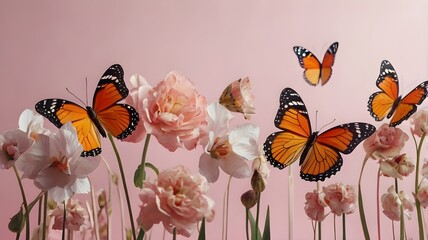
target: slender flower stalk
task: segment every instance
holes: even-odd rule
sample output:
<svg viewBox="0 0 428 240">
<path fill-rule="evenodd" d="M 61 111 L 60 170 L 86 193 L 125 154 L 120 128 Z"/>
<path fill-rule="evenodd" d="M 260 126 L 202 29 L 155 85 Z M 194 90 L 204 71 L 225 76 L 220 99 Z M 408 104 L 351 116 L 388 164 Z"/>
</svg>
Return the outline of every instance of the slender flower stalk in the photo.
<svg viewBox="0 0 428 240">
<path fill-rule="evenodd" d="M 333 218 L 333 222 L 334 236 L 334 240 L 337 240 L 337 236 L 336 223 L 336 216 L 334 213 Z"/>
<path fill-rule="evenodd" d="M 370 154 L 366 154 L 365 159 L 364 157 L 363 163 L 360 174 L 358 184 L 358 203 L 360 216 L 361 224 L 363 229 L 364 235 L 366 240 L 370 240 L 370 236 L 369 234 L 365 216 L 363 204 L 361 187 L 361 183 L 363 171 L 368 159 L 370 158 Z"/>
<path fill-rule="evenodd" d="M 292 166 L 294 165 L 290 165 L 289 168 L 289 173 L 288 178 L 289 182 L 288 189 L 288 211 L 289 235 L 289 240 L 293 240 L 294 216 L 294 181 L 292 171 Z"/>
<path fill-rule="evenodd" d="M 98 217 L 96 209 L 95 196 L 94 189 L 92 184 L 90 180 L 91 194 L 91 202 L 92 208 L 93 214 L 92 212 L 93 218 L 93 222 L 94 227 L 95 237 L 96 240 L 100 240 L 99 230 L 99 226 Z"/>
<path fill-rule="evenodd" d="M 13 165 L 13 169 L 19 185 L 23 202 L 23 204 L 25 212 L 24 216 L 25 220 L 26 230 L 26 240 L 29 240 L 30 238 L 30 226 L 29 211 L 28 204 L 26 198 L 25 192 L 23 187 L 21 179 L 15 165 Z"/>
<path fill-rule="evenodd" d="M 342 230 L 343 238 L 341 239 L 346 240 L 346 215 L 344 212 L 342 215 Z"/>
<path fill-rule="evenodd" d="M 380 225 L 381 227 L 380 220 L 380 180 L 381 172 L 379 167 L 377 177 L 377 186 L 376 197 L 377 205 L 377 224 L 378 236 L 378 240 L 381 240 Z"/>
<path fill-rule="evenodd" d="M 48 192 L 46 191 L 44 195 L 44 199 L 43 210 L 44 211 L 43 215 L 42 236 L 42 240 L 46 240 L 47 218 L 48 202 Z"/>
<path fill-rule="evenodd" d="M 259 233 L 258 235 L 259 227 L 259 219 L 260 207 L 260 203 L 261 193 L 257 193 L 257 201 L 256 212 L 255 229 L 256 233 L 255 236 L 256 240 L 260 240 L 258 239 Z"/>
<path fill-rule="evenodd" d="M 145 169 L 146 158 L 148 150 L 148 147 L 150 142 L 151 134 L 146 134 L 146 136 L 143 150 L 141 162 L 141 167 L 143 175 L 143 182 L 146 178 L 146 174 Z"/>
<path fill-rule="evenodd" d="M 64 209 L 63 213 L 63 217 L 62 232 L 62 238 L 60 239 L 65 240 L 65 234 L 66 230 L 65 232 L 66 220 L 66 204 L 64 200 L 63 205 Z"/>
<path fill-rule="evenodd" d="M 321 221 L 318 221 L 318 240 L 321 240 L 321 235 L 322 237 L 321 230 Z M 318 195 L 320 191 L 320 184 L 318 180 L 317 182 L 317 191 Z"/>
<path fill-rule="evenodd" d="M 413 136 L 414 141 L 415 143 L 417 155 L 416 164 L 415 184 L 415 191 L 414 189 L 415 194 L 417 194 L 419 189 L 419 171 L 420 159 L 421 149 L 425 138 L 425 134 L 423 134 L 420 139 L 419 143 L 418 145 L 414 135 Z M 424 239 L 424 232 L 422 218 L 422 214 L 420 201 L 416 198 L 415 197 L 415 202 L 418 220 L 419 234 L 419 239 Z"/>
<path fill-rule="evenodd" d="M 223 219 L 222 236 L 223 238 L 221 239 L 227 240 L 228 234 L 228 215 L 229 199 L 230 185 L 232 178 L 232 176 L 230 176 L 228 182 L 224 198 L 223 207 Z"/>
<path fill-rule="evenodd" d="M 112 145 L 113 149 L 115 153 L 119 168 L 123 185 L 126 199 L 127 203 L 132 232 L 133 240 L 136 240 L 136 234 L 133 217 L 131 205 L 128 191 L 126 181 L 124 172 L 121 159 L 119 153 L 112 137 L 109 133 L 108 136 L 108 137 Z"/>
<path fill-rule="evenodd" d="M 249 240 L 249 213 L 250 209 L 248 208 L 246 208 L 246 239 Z"/>
<path fill-rule="evenodd" d="M 173 240 L 176 240 L 176 234 L 177 236 L 176 232 L 176 228 L 174 226 L 173 233 Z"/>
</svg>

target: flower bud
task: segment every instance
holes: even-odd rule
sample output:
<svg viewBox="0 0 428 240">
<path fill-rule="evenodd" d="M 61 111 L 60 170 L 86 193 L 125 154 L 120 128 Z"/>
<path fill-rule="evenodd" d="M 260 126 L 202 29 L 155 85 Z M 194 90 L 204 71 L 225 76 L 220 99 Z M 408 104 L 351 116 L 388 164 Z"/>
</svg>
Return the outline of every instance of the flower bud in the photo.
<svg viewBox="0 0 428 240">
<path fill-rule="evenodd" d="M 261 175 L 259 171 L 255 170 L 254 171 L 251 180 L 251 184 L 252 188 L 255 192 L 259 193 L 264 191 L 266 186 L 266 183 L 264 179 Z"/>
<path fill-rule="evenodd" d="M 22 230 L 25 224 L 25 220 L 24 215 L 22 208 L 21 208 L 19 212 L 12 217 L 8 225 L 8 229 L 12 232 L 16 233 L 20 233 Z"/>
<path fill-rule="evenodd" d="M 249 190 L 244 193 L 243 193 L 241 197 L 241 201 L 245 208 L 249 209 L 253 207 L 257 202 L 257 193 L 253 190 Z"/>
<path fill-rule="evenodd" d="M 98 197 L 98 204 L 100 209 L 103 209 L 105 207 L 106 203 L 106 193 L 103 189 L 103 192 L 102 190 Z"/>
</svg>

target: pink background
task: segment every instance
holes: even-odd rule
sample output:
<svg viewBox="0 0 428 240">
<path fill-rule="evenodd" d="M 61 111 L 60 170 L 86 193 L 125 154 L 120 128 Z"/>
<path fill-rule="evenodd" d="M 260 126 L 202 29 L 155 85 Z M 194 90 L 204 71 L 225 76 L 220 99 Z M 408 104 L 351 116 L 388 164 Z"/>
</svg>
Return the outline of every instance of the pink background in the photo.
<svg viewBox="0 0 428 240">
<path fill-rule="evenodd" d="M 90 98 L 101 75 L 110 64 L 120 63 L 125 71 L 125 80 L 130 87 L 129 78 L 133 73 L 142 74 L 153 86 L 171 70 L 178 70 L 194 82 L 198 90 L 210 102 L 217 100 L 224 87 L 232 81 L 247 76 L 251 79 L 257 113 L 250 121 L 261 128 L 259 143 L 263 143 L 267 135 L 276 130 L 273 123 L 281 90 L 285 87 L 292 87 L 301 95 L 309 111 L 314 130 L 335 119 L 334 125 L 354 121 L 363 121 L 379 126 L 369 115 L 366 105 L 369 96 L 377 90 L 375 83 L 382 59 L 390 60 L 398 73 L 402 93 L 406 93 L 420 82 L 428 79 L 428 18 L 426 1 L 279 1 L 234 0 L 204 1 L 88 1 L 58 2 L 52 1 L 0 2 L 0 74 L 1 78 L 0 105 L 3 112 L 0 131 L 16 128 L 19 114 L 26 108 L 34 109 L 34 104 L 43 98 L 58 97 L 74 100 L 65 90 L 66 86 L 74 93 L 84 99 L 87 79 Z M 267 204 L 271 206 L 271 223 L 272 239 L 288 239 L 287 180 L 288 170 L 272 169 L 266 190 L 262 196 L 262 221 Z M 306 47 L 321 59 L 328 46 L 335 41 L 340 43 L 332 78 L 326 86 L 310 87 L 302 78 L 302 71 L 292 49 L 296 44 Z M 1 191 L 0 198 L 1 207 L 0 230 L 3 239 L 13 239 L 14 235 L 7 231 L 8 220 L 18 210 L 21 197 L 12 170 L 0 172 Z M 173 153 L 165 150 L 152 138 L 147 159 L 163 170 L 181 164 L 196 172 L 201 148 L 191 151 L 179 150 Z M 294 239 L 312 239 L 312 227 L 303 210 L 305 193 L 316 189 L 316 184 L 300 180 L 298 165 L 293 165 L 295 182 Z M 240 202 L 240 195 L 250 187 L 249 179 L 239 180 L 233 179 L 231 186 L 229 223 L 229 239 L 244 239 L 244 210 Z M 377 163 L 369 161 L 364 175 L 363 188 L 367 218 L 372 238 L 376 238 L 375 198 Z M 321 183 L 322 187 L 338 181 L 356 186 L 364 154 L 360 145 L 351 155 L 344 156 L 344 165 L 337 175 Z M 210 186 L 209 194 L 216 202 L 216 219 L 207 225 L 208 239 L 221 239 L 222 200 L 228 177 L 222 173 L 219 181 Z M 125 163 L 128 184 L 132 186 L 132 175 L 140 160 L 143 144 L 120 143 L 119 148 Z M 358 212 L 347 216 L 347 239 L 363 239 Z M 101 165 L 91 177 L 95 188 L 107 188 L 105 167 Z M 108 141 L 104 140 L 104 155 L 117 174 L 117 166 Z M 332 239 L 333 217 L 329 216 L 323 224 L 323 239 Z M 382 238 L 391 240 L 391 221 L 382 215 Z M 408 237 L 417 238 L 416 220 L 406 221 Z M 113 215 L 115 227 L 119 225 L 117 194 L 113 192 Z M 138 215 L 138 189 L 131 188 L 134 216 Z M 399 182 L 411 194 L 414 178 L 414 173 L 410 178 Z M 381 178 L 381 195 L 394 182 L 391 178 Z M 37 194 L 31 182 L 24 180 L 30 200 Z M 411 138 L 405 150 L 414 159 L 416 158 Z M 153 228 L 153 240 L 162 235 L 163 229 L 159 225 Z M 234 125 L 245 122 L 240 114 L 235 116 Z M 337 219 L 337 235 L 341 238 L 341 220 Z M 406 121 L 399 127 L 408 132 L 409 125 Z M 113 239 L 119 239 L 120 233 L 116 228 Z M 47 122 L 46 126 L 53 129 L 53 125 Z M 190 239 L 197 239 L 196 232 Z M 395 224 L 397 233 L 400 225 Z M 37 224 L 33 220 L 32 229 Z M 421 107 L 428 106 L 426 101 Z M 314 114 L 318 110 L 317 120 Z"/>
</svg>

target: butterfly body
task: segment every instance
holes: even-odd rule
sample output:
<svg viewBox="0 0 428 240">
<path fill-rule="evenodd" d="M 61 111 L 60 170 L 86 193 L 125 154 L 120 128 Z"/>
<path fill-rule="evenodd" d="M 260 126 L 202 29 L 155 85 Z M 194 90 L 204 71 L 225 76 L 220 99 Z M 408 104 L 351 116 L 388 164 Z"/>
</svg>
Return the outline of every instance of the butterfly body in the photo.
<svg viewBox="0 0 428 240">
<path fill-rule="evenodd" d="M 293 163 L 300 158 L 299 165 L 301 166 L 300 175 L 302 179 L 309 181 L 322 181 L 339 171 L 343 163 L 340 153 L 347 154 L 351 153 L 359 143 L 375 132 L 375 127 L 369 124 L 360 122 L 355 122 L 339 125 L 320 133 L 319 131 L 312 132 L 307 109 L 300 96 L 292 88 L 286 88 L 281 92 L 280 102 L 280 106 L 274 121 L 276 127 L 282 131 L 275 132 L 268 136 L 264 144 L 263 150 L 268 161 L 275 167 L 282 169 Z"/>
<path fill-rule="evenodd" d="M 300 66 L 305 69 L 303 76 L 307 83 L 313 86 L 317 85 L 320 81 L 322 85 L 326 84 L 329 80 L 332 74 L 332 66 L 334 65 L 335 57 L 339 44 L 336 42 L 329 47 L 324 56 L 321 63 L 314 54 L 305 48 L 300 46 L 293 47 L 294 52 L 298 58 Z"/>
<path fill-rule="evenodd" d="M 94 156 L 101 153 L 100 135 L 106 137 L 107 133 L 119 139 L 125 138 L 134 131 L 139 120 L 139 116 L 135 109 L 130 105 L 116 103 L 122 100 L 128 95 L 129 91 L 126 87 L 123 78 L 123 70 L 121 66 L 117 64 L 107 69 L 101 78 L 96 88 L 93 100 L 93 106 L 87 106 L 83 107 L 68 100 L 52 98 L 39 101 L 35 106 L 36 111 L 52 122 L 58 128 L 70 121 L 76 129 L 79 140 L 83 147 L 82 156 Z"/>
<path fill-rule="evenodd" d="M 368 110 L 373 118 L 377 121 L 381 121 L 386 118 L 391 119 L 389 125 L 392 127 L 399 125 L 403 121 L 408 119 L 417 109 L 417 105 L 420 105 L 426 97 L 428 93 L 428 81 L 422 82 L 407 94 L 403 97 L 399 95 L 399 91 L 398 78 L 395 70 L 390 62 L 386 60 L 381 62 L 380 73 L 376 82 L 376 85 L 381 91 L 373 93 L 369 98 L 368 105 Z"/>
</svg>

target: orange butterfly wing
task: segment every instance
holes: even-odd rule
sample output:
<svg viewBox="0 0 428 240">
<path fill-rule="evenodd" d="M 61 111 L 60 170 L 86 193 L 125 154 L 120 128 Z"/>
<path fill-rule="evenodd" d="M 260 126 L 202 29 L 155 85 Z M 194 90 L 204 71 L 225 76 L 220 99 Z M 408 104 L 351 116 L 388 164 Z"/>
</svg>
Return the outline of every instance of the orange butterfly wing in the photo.
<svg viewBox="0 0 428 240">
<path fill-rule="evenodd" d="M 305 69 L 303 76 L 306 82 L 313 86 L 317 85 L 320 79 L 323 86 L 330 79 L 332 72 L 332 67 L 334 63 L 335 57 L 338 47 L 338 43 L 336 42 L 329 47 L 324 56 L 322 63 L 317 59 L 315 55 L 304 47 L 296 46 L 293 49 L 295 53 L 298 58 L 300 66 Z"/>
<path fill-rule="evenodd" d="M 60 99 L 46 99 L 39 102 L 34 106 L 37 112 L 45 117 L 52 122 L 55 126 L 59 128 L 69 121 L 75 127 L 78 137 L 79 141 L 82 145 L 83 149 L 82 156 L 95 156 L 101 153 L 101 146 L 100 139 L 98 131 L 89 116 L 87 110 L 76 104 L 72 102 L 66 100 Z"/>
<path fill-rule="evenodd" d="M 93 100 L 93 108 L 101 125 L 105 128 L 108 133 L 119 139 L 125 138 L 134 131 L 139 120 L 139 116 L 136 110 L 128 104 L 117 104 L 117 102 L 124 99 L 129 94 L 129 90 L 127 88 L 123 79 L 123 68 L 117 64 L 108 68 L 101 78 L 96 89 Z"/>
</svg>

